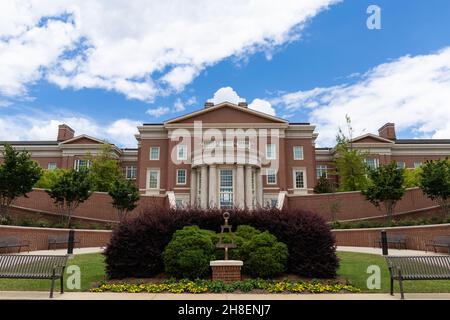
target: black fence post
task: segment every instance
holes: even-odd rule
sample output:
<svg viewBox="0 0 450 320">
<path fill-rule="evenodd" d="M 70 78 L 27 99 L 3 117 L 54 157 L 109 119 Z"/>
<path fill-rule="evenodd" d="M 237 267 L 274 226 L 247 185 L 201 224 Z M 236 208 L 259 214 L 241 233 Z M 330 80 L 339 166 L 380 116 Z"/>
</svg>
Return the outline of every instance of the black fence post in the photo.
<svg viewBox="0 0 450 320">
<path fill-rule="evenodd" d="M 73 254 L 74 244 L 75 235 L 75 231 L 74 229 L 70 229 L 69 232 L 68 241 L 68 245 L 67 254 Z"/>
<path fill-rule="evenodd" d="M 387 235 L 385 230 L 382 230 L 381 233 L 381 240 L 382 252 L 383 256 L 387 256 L 388 254 L 388 248 Z"/>
</svg>

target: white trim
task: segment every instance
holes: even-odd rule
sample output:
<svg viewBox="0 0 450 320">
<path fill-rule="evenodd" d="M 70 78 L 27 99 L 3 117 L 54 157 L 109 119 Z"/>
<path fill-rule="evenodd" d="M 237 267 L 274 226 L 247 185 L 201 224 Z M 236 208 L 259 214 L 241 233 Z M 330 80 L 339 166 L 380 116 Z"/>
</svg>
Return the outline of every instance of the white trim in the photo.
<svg viewBox="0 0 450 320">
<path fill-rule="evenodd" d="M 271 143 L 267 143 L 265 147 L 265 156 L 267 160 L 275 160 L 277 159 L 277 155 L 276 144 Z M 268 152 L 269 148 L 267 147 L 271 146 L 273 146 L 273 150 L 272 155 L 271 157 L 268 157 Z"/>
<path fill-rule="evenodd" d="M 147 168 L 147 173 L 146 178 L 147 176 L 146 183 L 146 190 L 159 191 L 160 187 L 160 169 L 158 168 Z M 151 188 L 150 185 L 150 173 L 153 172 L 157 172 L 157 184 L 156 188 Z"/>
<path fill-rule="evenodd" d="M 177 160 L 180 161 L 186 161 L 188 157 L 187 155 L 188 151 L 187 145 L 183 144 L 178 144 L 177 147 Z M 180 149 L 184 149 L 184 156 L 182 157 L 179 156 Z"/>
<path fill-rule="evenodd" d="M 293 187 L 294 191 L 297 190 L 303 190 L 307 189 L 307 181 L 306 172 L 306 168 L 294 168 L 292 172 L 293 182 Z M 303 187 L 297 187 L 296 182 L 296 173 L 298 172 L 302 172 L 303 176 Z"/>
<path fill-rule="evenodd" d="M 359 140 L 364 139 L 362 138 L 370 137 L 376 140 L 382 141 L 383 142 L 387 142 L 392 144 L 396 143 L 394 141 L 387 139 L 371 133 L 368 133 L 354 138 L 349 142 L 355 143 Z"/>
</svg>

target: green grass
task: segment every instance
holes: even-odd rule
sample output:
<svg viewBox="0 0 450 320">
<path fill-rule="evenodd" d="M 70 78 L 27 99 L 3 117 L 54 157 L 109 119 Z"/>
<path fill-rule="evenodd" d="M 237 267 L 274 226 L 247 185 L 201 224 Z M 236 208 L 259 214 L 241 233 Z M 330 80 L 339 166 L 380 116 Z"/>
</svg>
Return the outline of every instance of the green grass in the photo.
<svg viewBox="0 0 450 320">
<path fill-rule="evenodd" d="M 344 252 L 337 252 L 341 262 L 338 272 L 339 278 L 347 280 L 349 283 L 365 292 L 375 293 L 384 292 L 389 292 L 389 274 L 386 263 L 383 257 L 378 255 Z M 81 291 L 87 291 L 97 283 L 105 280 L 104 268 L 105 268 L 103 255 L 99 253 L 90 254 L 76 255 L 73 259 L 69 260 L 69 265 L 79 265 L 81 272 Z M 5 290 L 18 290 L 49 291 L 51 283 L 50 280 L 31 280 L 9 279 L 0 279 L 0 291 Z M 450 281 L 404 281 L 405 292 L 450 292 Z M 366 283 L 367 278 L 371 275 L 366 272 L 369 265 L 378 265 L 381 270 L 381 290 L 369 290 Z M 395 282 L 395 292 L 399 292 L 398 286 L 398 282 Z M 59 290 L 59 282 L 56 286 L 55 291 Z"/>
<path fill-rule="evenodd" d="M 343 279 L 345 279 L 354 286 L 360 288 L 364 292 L 372 293 L 389 292 L 390 284 L 389 273 L 385 259 L 382 256 L 370 254 L 343 252 L 338 252 L 338 256 L 341 261 L 338 276 Z M 415 281 L 404 281 L 404 288 L 405 292 L 416 292 L 420 293 L 431 292 L 450 292 L 450 280 L 417 280 Z M 379 265 L 381 272 L 381 290 L 371 290 L 367 288 L 367 278 L 371 275 L 367 273 L 367 268 L 371 265 Z M 394 292 L 398 294 L 399 290 L 398 281 L 394 281 Z"/>
<path fill-rule="evenodd" d="M 80 268 L 81 276 L 81 291 L 86 291 L 95 283 L 105 280 L 104 263 L 104 256 L 99 253 L 94 253 L 92 254 L 87 254 L 77 255 L 70 259 L 68 265 L 78 265 Z M 19 291 L 23 290 L 32 291 L 49 291 L 51 286 L 51 280 L 19 279 L 0 279 L 0 291 L 5 290 L 15 290 Z M 80 290 L 69 290 L 67 287 L 67 277 L 70 276 L 66 271 L 65 278 L 65 290 L 70 291 L 80 291 Z M 59 280 L 55 284 L 55 292 L 59 292 Z"/>
</svg>

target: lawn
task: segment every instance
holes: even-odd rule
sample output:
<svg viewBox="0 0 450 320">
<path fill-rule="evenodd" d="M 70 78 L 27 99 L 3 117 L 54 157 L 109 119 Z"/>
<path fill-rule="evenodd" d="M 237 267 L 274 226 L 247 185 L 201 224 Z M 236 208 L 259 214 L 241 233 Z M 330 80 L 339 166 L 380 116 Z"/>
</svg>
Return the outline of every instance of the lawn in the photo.
<svg viewBox="0 0 450 320">
<path fill-rule="evenodd" d="M 389 292 L 389 275 L 386 263 L 383 257 L 377 255 L 345 252 L 339 252 L 338 255 L 341 261 L 341 264 L 338 272 L 339 278 L 347 280 L 349 283 L 365 292 L 377 293 L 382 292 Z M 81 273 L 81 291 L 87 291 L 97 283 L 105 280 L 104 269 L 104 256 L 98 253 L 92 254 L 76 255 L 73 259 L 69 260 L 69 265 L 79 265 Z M 51 283 L 49 280 L 28 280 L 6 279 L 0 279 L 0 290 L 37 290 L 48 291 Z M 404 286 L 406 292 L 450 292 L 450 281 L 405 281 Z M 371 275 L 367 273 L 367 267 L 371 265 L 378 265 L 381 270 L 381 290 L 371 290 L 367 289 L 366 280 Z M 399 292 L 397 281 L 395 292 Z M 55 291 L 59 289 L 59 285 L 57 285 Z"/>
</svg>

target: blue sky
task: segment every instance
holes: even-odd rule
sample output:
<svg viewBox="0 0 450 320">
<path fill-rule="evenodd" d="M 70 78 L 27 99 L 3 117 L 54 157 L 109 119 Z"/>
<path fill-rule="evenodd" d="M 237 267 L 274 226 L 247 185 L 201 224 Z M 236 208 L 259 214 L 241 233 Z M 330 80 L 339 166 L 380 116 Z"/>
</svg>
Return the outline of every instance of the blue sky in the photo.
<svg viewBox="0 0 450 320">
<path fill-rule="evenodd" d="M 346 113 L 352 118 L 356 134 L 371 132 L 386 122 L 396 122 L 399 137 L 422 137 L 450 138 L 450 52 L 450 2 L 443 0 L 419 1 L 367 1 L 359 0 L 347 1 L 317 0 L 315 5 L 280 1 L 277 8 L 252 3 L 235 9 L 225 8 L 218 2 L 209 6 L 194 2 L 182 12 L 169 12 L 155 4 L 144 10 L 138 5 L 113 8 L 131 18 L 112 29 L 98 26 L 85 7 L 75 1 L 61 1 L 61 8 L 41 1 L 31 9 L 18 7 L 12 4 L 1 12 L 16 19 L 0 24 L 0 140 L 33 139 L 50 139 L 55 136 L 58 123 L 65 122 L 74 127 L 78 133 L 86 133 L 108 139 L 122 146 L 134 146 L 133 134 L 136 124 L 161 121 L 198 109 L 220 89 L 223 96 L 246 99 L 255 109 L 270 112 L 294 122 L 309 121 L 317 125 L 319 136 L 318 145 L 327 146 L 332 144 L 337 128 L 343 125 Z M 366 27 L 367 7 L 373 3 L 381 8 L 381 30 L 370 30 Z M 175 22 L 165 19 L 152 23 L 150 16 L 141 13 L 156 14 L 160 11 L 168 14 Z M 99 22 L 112 23 L 116 17 L 100 13 Z M 203 21 L 202 10 L 215 16 L 209 21 Z M 108 2 L 99 1 L 98 6 L 108 8 Z M 182 20 L 182 29 L 178 30 L 175 25 Z M 162 53 L 154 48 L 162 43 Z"/>
</svg>

